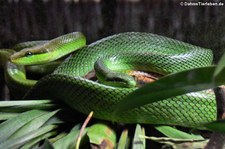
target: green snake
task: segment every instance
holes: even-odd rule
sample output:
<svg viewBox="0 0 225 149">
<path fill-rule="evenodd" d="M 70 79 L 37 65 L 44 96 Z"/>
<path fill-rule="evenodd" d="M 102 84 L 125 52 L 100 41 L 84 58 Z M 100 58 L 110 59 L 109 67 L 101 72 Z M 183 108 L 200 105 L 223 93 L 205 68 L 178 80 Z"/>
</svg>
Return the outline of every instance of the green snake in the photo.
<svg viewBox="0 0 225 149">
<path fill-rule="evenodd" d="M 46 43 L 41 46 L 37 46 L 23 50 L 11 56 L 11 61 L 17 64 L 29 65 L 32 64 L 38 64 L 56 59 L 63 53 L 69 49 L 69 53 L 75 50 L 72 56 L 68 58 L 52 73 L 39 80 L 26 95 L 25 98 L 32 99 L 47 99 L 61 100 L 73 108 L 80 112 L 87 114 L 91 111 L 94 111 L 94 117 L 105 120 L 124 123 L 164 124 L 169 125 L 175 125 L 198 128 L 202 128 L 202 124 L 216 120 L 217 112 L 215 97 L 214 93 L 210 91 L 203 91 L 191 93 L 171 98 L 161 101 L 149 104 L 112 116 L 112 114 L 117 104 L 130 93 L 137 89 L 136 81 L 128 74 L 133 70 L 149 72 L 153 72 L 158 74 L 165 75 L 189 69 L 211 65 L 213 57 L 211 50 L 203 48 L 165 37 L 149 33 L 131 32 L 121 33 L 104 38 L 89 45 L 85 46 L 86 41 L 84 36 L 80 33 L 71 33 L 52 40 Z M 95 70 L 99 80 L 88 80 L 85 76 Z"/>
</svg>

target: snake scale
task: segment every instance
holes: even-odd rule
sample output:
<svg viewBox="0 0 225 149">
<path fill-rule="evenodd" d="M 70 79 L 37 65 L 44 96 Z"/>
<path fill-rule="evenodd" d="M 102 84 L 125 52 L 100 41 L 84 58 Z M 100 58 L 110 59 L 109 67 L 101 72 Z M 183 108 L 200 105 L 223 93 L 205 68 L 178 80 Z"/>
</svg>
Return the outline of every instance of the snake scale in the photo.
<svg viewBox="0 0 225 149">
<path fill-rule="evenodd" d="M 97 81 L 87 80 L 84 76 L 93 71 L 97 60 L 103 60 L 111 70 L 119 72 L 128 72 L 131 70 L 138 70 L 157 73 L 163 75 L 165 75 L 189 69 L 211 65 L 213 57 L 211 50 L 203 48 L 165 37 L 149 33 L 130 32 L 113 35 L 99 40 L 76 51 L 68 58 L 51 74 L 46 76 L 39 80 L 31 90 L 26 94 L 25 98 L 32 99 L 47 99 L 61 100 L 73 108 L 80 112 L 87 114 L 91 111 L 94 111 L 94 117 L 101 119 L 117 122 L 126 123 L 163 124 L 170 125 L 175 125 L 198 128 L 202 128 L 202 124 L 216 120 L 217 112 L 215 97 L 214 93 L 209 91 L 201 91 L 170 98 L 165 100 L 149 104 L 112 116 L 112 114 L 117 104 L 130 93 L 137 89 L 137 87 L 117 87 L 103 84 Z M 65 42 L 62 41 L 54 43 L 54 47 L 61 47 L 56 44 L 61 44 Z M 62 40 L 67 40 L 66 36 Z"/>
</svg>

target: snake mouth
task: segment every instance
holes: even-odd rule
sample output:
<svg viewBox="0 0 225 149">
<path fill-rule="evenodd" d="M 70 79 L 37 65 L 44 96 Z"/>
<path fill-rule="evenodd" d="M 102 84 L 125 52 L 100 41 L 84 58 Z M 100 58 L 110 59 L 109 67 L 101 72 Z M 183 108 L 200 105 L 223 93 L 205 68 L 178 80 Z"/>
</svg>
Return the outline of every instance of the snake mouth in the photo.
<svg viewBox="0 0 225 149">
<path fill-rule="evenodd" d="M 153 72 L 147 72 L 135 70 L 131 70 L 133 71 L 129 71 L 129 75 L 133 77 L 137 83 L 137 87 L 141 87 L 148 83 L 154 82 L 155 81 L 164 76 L 164 75 Z M 84 78 L 89 80 L 96 81 L 97 81 L 97 79 L 96 75 L 95 70 L 93 70 L 91 71 L 84 76 Z"/>
</svg>

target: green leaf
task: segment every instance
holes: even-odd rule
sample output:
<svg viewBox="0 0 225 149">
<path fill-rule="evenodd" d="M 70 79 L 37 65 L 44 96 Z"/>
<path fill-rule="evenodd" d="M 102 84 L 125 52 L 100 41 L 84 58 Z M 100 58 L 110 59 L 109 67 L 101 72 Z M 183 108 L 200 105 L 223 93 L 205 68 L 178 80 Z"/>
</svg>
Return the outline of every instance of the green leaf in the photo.
<svg viewBox="0 0 225 149">
<path fill-rule="evenodd" d="M 60 133 L 55 136 L 55 137 L 48 139 L 49 143 L 50 141 L 51 143 L 52 144 L 66 136 L 68 133 L 64 132 L 60 132 Z"/>
<path fill-rule="evenodd" d="M 186 148 L 191 148 L 195 149 L 202 148 L 207 144 L 208 140 L 206 140 L 201 136 L 199 135 L 189 134 L 185 132 L 181 131 L 169 126 L 157 126 L 156 129 L 168 137 L 146 137 L 146 139 L 149 139 L 156 142 L 170 145 L 175 149 L 183 149 L 185 145 Z"/>
<path fill-rule="evenodd" d="M 60 139 L 53 143 L 54 149 L 64 149 L 62 148 L 69 149 L 75 149 L 76 141 L 77 138 L 79 134 L 80 130 L 80 124 L 77 124 L 70 132 L 70 133 Z"/>
<path fill-rule="evenodd" d="M 51 131 L 53 132 L 49 132 L 45 134 L 39 136 L 31 140 L 22 146 L 20 149 L 29 149 L 33 147 L 33 146 L 41 141 L 46 139 L 57 134 L 59 132 L 55 131 Z"/>
<path fill-rule="evenodd" d="M 0 104 L 0 111 L 2 112 L 15 113 L 19 113 L 24 112 L 30 110 L 36 109 L 43 110 L 49 110 L 56 109 L 57 107 L 57 105 L 53 103 L 49 100 L 36 100 L 38 101 L 33 100 L 31 101 L 1 101 Z"/>
<path fill-rule="evenodd" d="M 215 71 L 213 75 L 213 76 L 215 79 L 218 75 L 219 74 L 223 71 L 224 68 L 225 70 L 225 52 L 222 57 L 218 63 Z"/>
<path fill-rule="evenodd" d="M 204 138 L 200 135 L 189 134 L 185 132 L 179 130 L 169 126 L 159 126 L 155 127 L 155 128 L 166 136 L 172 139 L 172 138 L 175 139 L 181 139 L 196 140 L 204 140 Z"/>
<path fill-rule="evenodd" d="M 30 105 L 18 106 L 8 107 L 0 108 L 0 111 L 5 112 L 9 112 L 13 113 L 14 112 L 19 113 L 24 112 L 30 110 L 36 109 L 37 110 L 50 110 L 57 109 L 55 104 L 41 104 L 37 105 Z"/>
<path fill-rule="evenodd" d="M 166 144 L 172 146 L 173 149 L 203 149 L 205 147 L 209 140 L 205 139 L 207 140 L 199 141 L 195 141 L 187 139 L 174 139 L 163 137 L 147 137 L 145 138 L 159 143 Z"/>
<path fill-rule="evenodd" d="M 16 131 L 28 122 L 42 115 L 47 113 L 46 111 L 34 110 L 30 110 L 32 111 L 28 111 L 18 115 L 17 117 L 13 117 L 13 118 L 6 121 L 0 124 L 0 143 L 1 143 L 7 140 L 9 136 L 10 136 Z"/>
<path fill-rule="evenodd" d="M 52 103 L 51 100 L 20 100 L 18 101 L 1 101 L 0 104 L 0 108 L 5 107 L 3 108 L 7 107 L 20 106 L 37 105 L 42 104 L 47 104 Z"/>
<path fill-rule="evenodd" d="M 123 130 L 122 134 L 121 134 L 117 148 L 118 149 L 128 149 L 129 145 L 129 143 L 128 130 L 126 129 L 124 130 Z"/>
<path fill-rule="evenodd" d="M 57 126 L 53 125 L 50 125 L 40 128 L 37 130 L 30 132 L 30 133 L 18 138 L 7 140 L 4 142 L 0 144 L 0 148 L 5 149 L 19 148 L 20 147 L 29 141 L 44 134 L 49 132 L 57 128 Z"/>
<path fill-rule="evenodd" d="M 46 139 L 43 145 L 37 149 L 54 149 L 53 145 L 51 143 L 48 139 Z"/>
<path fill-rule="evenodd" d="M 146 148 L 145 145 L 145 140 L 144 135 L 145 137 L 145 133 L 144 128 L 143 130 L 139 124 L 136 125 L 136 126 L 134 138 L 133 137 L 132 149 L 145 149 Z"/>
<path fill-rule="evenodd" d="M 200 140 L 186 139 L 181 139 L 175 138 L 161 137 L 147 136 L 146 136 L 143 138 L 158 142 L 162 143 L 167 142 L 193 142 L 197 141 L 197 142 Z"/>
<path fill-rule="evenodd" d="M 213 78 L 213 74 L 215 70 L 215 66 L 210 66 L 206 67 L 198 68 L 168 75 L 152 83 L 147 84 L 143 87 L 136 90 L 127 96 L 120 102 L 117 105 L 115 109 L 114 114 L 117 115 L 122 112 L 138 107 L 155 102 L 162 100 L 191 92 L 194 92 L 208 89 L 213 88 L 220 85 L 225 84 L 225 77 L 221 76 L 219 76 L 215 81 Z M 225 69 L 223 71 L 224 75 L 225 73 Z"/>
<path fill-rule="evenodd" d="M 208 128 L 210 130 L 218 132 L 225 133 L 225 120 L 219 120 L 209 123 L 205 124 L 204 126 Z"/>
<path fill-rule="evenodd" d="M 203 140 L 205 141 L 190 142 L 175 143 L 172 142 L 170 143 L 174 149 L 204 149 L 206 146 L 209 140 Z M 169 144 L 168 142 L 167 144 Z"/>
<path fill-rule="evenodd" d="M 2 120 L 6 120 L 14 117 L 19 115 L 19 113 L 10 113 L 4 112 L 0 112 L 0 122 Z"/>
<path fill-rule="evenodd" d="M 87 134 L 91 143 L 94 144 L 98 145 L 100 148 L 103 144 L 105 146 L 103 147 L 110 148 L 114 148 L 116 144 L 116 135 L 115 131 L 105 124 L 99 123 L 93 125 L 88 129 Z"/>
<path fill-rule="evenodd" d="M 48 121 L 46 121 L 45 125 L 59 124 L 65 123 L 65 121 L 61 120 L 60 117 L 56 116 L 51 117 Z M 60 112 L 61 112 L 61 111 L 60 110 Z"/>
<path fill-rule="evenodd" d="M 50 112 L 42 115 L 34 119 L 27 123 L 23 126 L 20 128 L 9 137 L 8 139 L 13 139 L 18 138 L 33 131 L 38 129 L 46 123 L 50 118 L 56 114 L 59 110 L 55 110 L 57 111 Z"/>
</svg>

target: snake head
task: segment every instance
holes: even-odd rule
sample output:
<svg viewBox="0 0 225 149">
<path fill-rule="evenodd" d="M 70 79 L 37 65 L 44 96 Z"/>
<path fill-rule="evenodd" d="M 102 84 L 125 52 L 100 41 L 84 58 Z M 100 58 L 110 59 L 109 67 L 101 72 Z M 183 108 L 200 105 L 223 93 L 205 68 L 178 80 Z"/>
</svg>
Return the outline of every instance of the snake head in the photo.
<svg viewBox="0 0 225 149">
<path fill-rule="evenodd" d="M 45 64 L 45 63 L 53 61 L 58 59 L 73 52 L 74 51 L 79 49 L 85 46 L 86 44 L 86 39 L 84 35 L 82 33 L 78 32 L 74 32 L 56 38 L 51 40 L 48 42 L 47 43 L 38 45 L 30 48 L 26 48 L 18 52 L 17 52 L 10 57 L 11 62 L 16 63 L 14 64 L 26 65 Z"/>
<path fill-rule="evenodd" d="M 50 56 L 48 53 L 48 49 L 44 48 L 40 48 L 39 46 L 37 46 L 30 48 L 26 48 L 18 52 L 16 52 L 10 56 L 10 61 L 15 64 L 26 65 L 42 64 L 48 62 L 49 62 Z"/>
<path fill-rule="evenodd" d="M 136 87 L 136 82 L 133 77 L 130 76 L 125 74 L 119 73 L 114 73 L 117 75 L 111 75 L 107 76 L 106 81 L 105 79 L 105 84 L 117 87 L 131 88 Z"/>
</svg>

